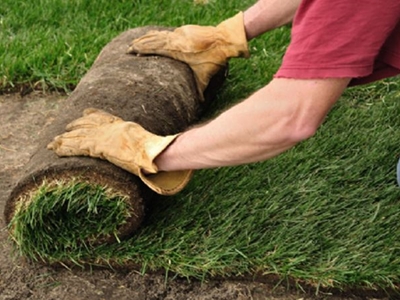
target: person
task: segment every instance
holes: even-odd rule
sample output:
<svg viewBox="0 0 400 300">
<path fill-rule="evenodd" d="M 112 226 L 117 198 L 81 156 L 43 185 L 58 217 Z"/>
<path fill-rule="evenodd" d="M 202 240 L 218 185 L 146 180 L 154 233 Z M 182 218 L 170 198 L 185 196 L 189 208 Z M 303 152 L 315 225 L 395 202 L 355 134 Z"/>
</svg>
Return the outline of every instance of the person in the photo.
<svg viewBox="0 0 400 300">
<path fill-rule="evenodd" d="M 400 74 L 400 0 L 388 0 L 383 3 L 378 0 L 361 1 L 295 0 L 259 0 L 253 6 L 216 26 L 183 25 L 172 32 L 151 32 L 132 42 L 128 51 L 132 53 L 165 55 L 188 63 L 194 72 L 199 90 L 203 91 L 211 77 L 232 57 L 249 57 L 247 42 L 264 33 L 292 22 L 291 39 L 279 69 L 270 82 L 243 101 L 228 109 L 213 120 L 190 129 L 171 138 L 153 153 L 148 162 L 152 168 L 143 167 L 136 161 L 132 172 L 145 178 L 151 173 L 157 174 L 244 164 L 266 160 L 280 154 L 300 142 L 313 136 L 333 106 L 347 87 L 374 81 Z M 82 146 L 82 134 L 69 132 L 56 138 L 48 147 L 60 155 L 87 155 L 106 158 L 130 156 L 120 148 L 107 157 L 108 153 L 96 153 L 90 149 L 79 150 Z M 110 144 L 110 140 L 95 137 L 94 144 Z M 120 139 L 122 135 L 114 130 L 113 139 Z M 71 126 L 77 133 L 80 126 Z M 180 190 L 187 183 L 186 182 L 173 192 Z M 87 116 L 77 123 L 85 123 Z M 163 141 L 167 137 L 156 137 Z M 120 163 L 121 168 L 130 169 Z M 136 139 L 134 134 L 129 139 Z M 143 151 L 140 145 L 138 151 Z"/>
</svg>

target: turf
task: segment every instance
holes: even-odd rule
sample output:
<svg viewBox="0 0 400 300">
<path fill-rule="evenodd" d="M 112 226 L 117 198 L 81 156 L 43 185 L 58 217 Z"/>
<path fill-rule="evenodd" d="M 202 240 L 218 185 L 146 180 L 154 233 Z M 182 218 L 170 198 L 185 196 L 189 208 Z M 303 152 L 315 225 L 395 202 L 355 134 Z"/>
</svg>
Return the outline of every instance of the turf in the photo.
<svg viewBox="0 0 400 300">
<path fill-rule="evenodd" d="M 9 226 L 11 236 L 21 255 L 33 260 L 40 260 L 46 263 L 51 263 L 71 260 L 75 263 L 79 262 L 80 253 L 86 253 L 96 246 L 113 242 L 119 242 L 119 229 L 134 212 L 128 203 L 127 197 L 119 194 L 106 187 L 95 185 L 77 179 L 72 181 L 43 182 L 33 194 L 26 195 L 26 199 L 16 210 Z"/>
<path fill-rule="evenodd" d="M 207 4 L 195 4 L 198 2 L 176 0 L 168 1 L 152 1 L 130 0 L 111 1 L 73 0 L 69 1 L 59 0 L 44 0 L 33 2 L 28 2 L 21 0 L 3 0 L 0 9 L 0 89 L 7 90 L 16 85 L 27 84 L 37 87 L 50 88 L 56 88 L 67 91 L 76 84 L 89 68 L 100 51 L 111 39 L 121 32 L 130 28 L 147 25 L 178 26 L 188 23 L 205 24 L 215 24 L 248 6 L 251 1 L 211 1 Z"/>
<path fill-rule="evenodd" d="M 278 274 L 282 279 L 289 277 L 318 286 L 362 286 L 390 288 L 400 283 L 400 249 L 399 206 L 400 190 L 396 184 L 395 167 L 399 158 L 400 122 L 400 88 L 399 77 L 364 86 L 349 89 L 333 109 L 323 125 L 314 137 L 278 157 L 265 162 L 237 167 L 198 171 L 184 192 L 176 196 L 162 199 L 153 203 L 147 220 L 139 232 L 131 239 L 107 246 L 94 246 L 88 251 L 69 252 L 67 258 L 73 261 L 117 262 L 122 265 L 140 265 L 142 271 L 162 269 L 186 277 L 205 278 L 216 276 L 226 277 L 247 274 Z M 215 24 L 250 5 L 251 1 L 210 1 L 206 4 L 196 4 L 192 1 L 56 1 L 44 0 L 34 5 L 21 1 L 5 0 L 0 8 L 0 78 L 3 91 L 26 85 L 68 90 L 76 84 L 90 66 L 100 50 L 112 37 L 129 28 L 146 25 L 178 26 L 186 23 Z M 230 75 L 225 86 L 218 96 L 206 118 L 211 117 L 266 84 L 277 69 L 290 38 L 290 29 L 286 27 L 267 34 L 250 43 L 252 57 L 248 60 L 233 60 L 230 67 Z"/>
</svg>

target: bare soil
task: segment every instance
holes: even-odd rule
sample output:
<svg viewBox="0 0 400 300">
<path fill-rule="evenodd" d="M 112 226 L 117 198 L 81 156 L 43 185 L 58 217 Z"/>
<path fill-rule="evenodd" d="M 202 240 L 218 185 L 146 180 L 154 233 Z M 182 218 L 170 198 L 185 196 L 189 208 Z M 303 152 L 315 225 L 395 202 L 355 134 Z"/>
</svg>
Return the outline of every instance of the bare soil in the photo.
<svg viewBox="0 0 400 300">
<path fill-rule="evenodd" d="M 72 270 L 49 267 L 25 261 L 12 253 L 12 245 L 8 238 L 2 213 L 4 209 L 5 202 L 13 186 L 21 177 L 23 167 L 37 148 L 38 136 L 52 121 L 63 113 L 59 108 L 66 97 L 57 93 L 45 94 L 38 92 L 34 92 L 22 97 L 18 94 L 0 95 L 0 227 L 0 300 L 41 299 L 73 300 L 96 299 L 138 300 L 157 299 L 275 299 L 330 299 L 334 300 L 355 299 L 375 299 L 376 295 L 366 293 L 362 295 L 355 295 L 348 293 L 344 295 L 334 295 L 327 293 L 306 292 L 294 289 L 288 289 L 286 285 L 279 285 L 251 280 L 220 280 L 201 282 L 178 278 L 165 280 L 165 276 L 161 274 L 140 274 L 136 271 L 126 272 L 105 269 L 85 270 Z"/>
</svg>

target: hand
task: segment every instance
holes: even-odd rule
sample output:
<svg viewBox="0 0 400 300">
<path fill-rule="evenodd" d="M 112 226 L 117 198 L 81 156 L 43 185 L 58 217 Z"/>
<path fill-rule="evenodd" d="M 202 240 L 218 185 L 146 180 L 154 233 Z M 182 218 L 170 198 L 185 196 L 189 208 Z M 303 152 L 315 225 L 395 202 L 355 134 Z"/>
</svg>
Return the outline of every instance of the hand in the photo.
<svg viewBox="0 0 400 300">
<path fill-rule="evenodd" d="M 225 66 L 230 57 L 248 57 L 249 55 L 246 36 L 243 21 L 243 13 L 241 12 L 233 17 L 224 21 L 216 27 L 208 26 L 187 25 L 178 28 L 173 31 L 150 31 L 145 35 L 133 41 L 128 49 L 128 53 L 149 54 L 156 54 L 170 57 L 185 62 L 190 66 L 194 73 L 198 90 L 202 96 L 210 80 L 221 68 Z"/>
<path fill-rule="evenodd" d="M 158 172 L 158 168 L 153 162 L 156 157 L 175 139 L 177 135 L 167 136 L 163 137 L 150 133 L 138 124 L 133 122 L 126 122 L 120 118 L 103 111 L 94 109 L 86 109 L 83 116 L 69 124 L 66 127 L 67 132 L 54 138 L 54 140 L 46 147 L 60 156 L 87 156 L 104 159 L 140 177 L 145 184 L 158 193 L 166 195 L 174 194 L 182 190 L 191 178 L 192 171 Z"/>
</svg>

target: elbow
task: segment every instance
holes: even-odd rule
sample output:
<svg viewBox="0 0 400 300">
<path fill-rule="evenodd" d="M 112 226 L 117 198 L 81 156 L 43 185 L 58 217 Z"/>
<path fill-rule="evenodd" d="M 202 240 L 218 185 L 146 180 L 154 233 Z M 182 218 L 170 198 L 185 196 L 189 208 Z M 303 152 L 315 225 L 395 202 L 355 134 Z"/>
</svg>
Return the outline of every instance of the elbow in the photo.
<svg viewBox="0 0 400 300">
<path fill-rule="evenodd" d="M 308 111 L 297 111 L 291 115 L 287 115 L 286 118 L 281 118 L 285 121 L 282 122 L 283 130 L 286 134 L 285 133 L 285 137 L 290 143 L 295 144 L 299 143 L 308 139 L 314 136 L 325 117 L 325 114 L 316 114 L 311 111 L 307 110 Z"/>
<path fill-rule="evenodd" d="M 308 122 L 296 122 L 291 120 L 281 125 L 283 125 L 279 131 L 279 137 L 277 143 L 283 145 L 289 146 L 293 146 L 310 138 L 314 136 L 318 129 L 318 125 Z"/>
<path fill-rule="evenodd" d="M 318 127 L 314 124 L 304 123 L 306 124 L 302 124 L 291 126 L 289 126 L 287 133 L 287 138 L 291 143 L 296 144 L 306 140 L 314 136 L 317 131 Z"/>
<path fill-rule="evenodd" d="M 306 123 L 302 124 L 297 124 L 293 122 L 281 123 L 280 126 L 275 127 L 274 133 L 270 136 L 271 132 L 265 131 L 269 133 L 267 137 L 264 133 L 259 139 L 259 147 L 264 149 L 265 148 L 283 149 L 287 149 L 292 147 L 299 143 L 304 141 L 314 136 L 317 130 L 318 126 L 311 124 Z"/>
</svg>

